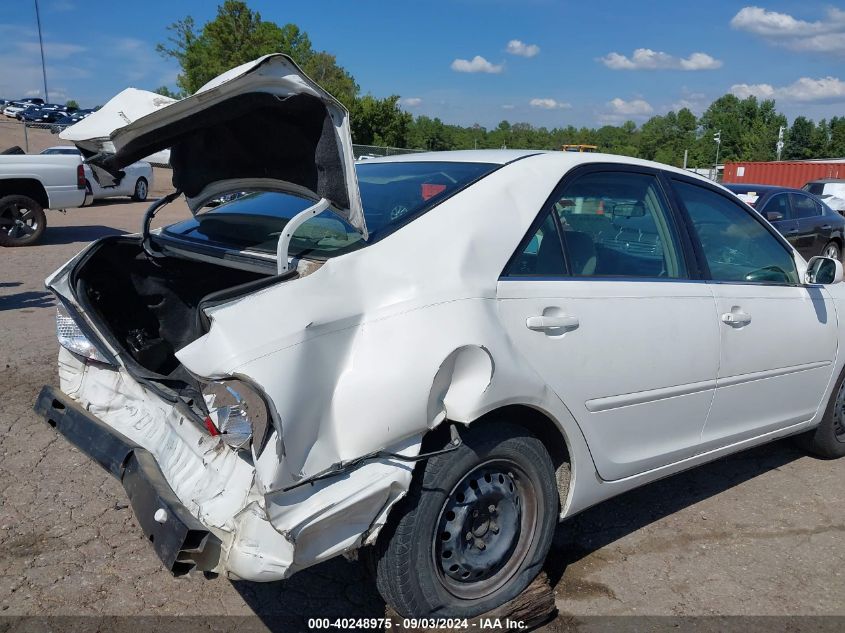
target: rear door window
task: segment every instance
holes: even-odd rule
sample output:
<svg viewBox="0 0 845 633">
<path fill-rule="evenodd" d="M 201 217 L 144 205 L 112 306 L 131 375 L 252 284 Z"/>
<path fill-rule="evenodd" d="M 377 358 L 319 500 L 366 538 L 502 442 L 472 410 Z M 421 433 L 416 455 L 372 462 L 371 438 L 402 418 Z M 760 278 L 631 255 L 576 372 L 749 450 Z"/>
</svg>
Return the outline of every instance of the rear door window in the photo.
<svg viewBox="0 0 845 633">
<path fill-rule="evenodd" d="M 792 193 L 790 195 L 792 209 L 796 219 L 800 219 L 811 218 L 822 214 L 821 206 L 814 200 L 808 196 L 802 194 Z"/>
<path fill-rule="evenodd" d="M 669 209 L 655 175 L 622 171 L 589 172 L 577 178 L 563 188 L 553 206 L 560 219 L 563 243 L 571 275 L 578 276 L 664 278 L 687 278 L 687 271 L 677 234 Z"/>
</svg>

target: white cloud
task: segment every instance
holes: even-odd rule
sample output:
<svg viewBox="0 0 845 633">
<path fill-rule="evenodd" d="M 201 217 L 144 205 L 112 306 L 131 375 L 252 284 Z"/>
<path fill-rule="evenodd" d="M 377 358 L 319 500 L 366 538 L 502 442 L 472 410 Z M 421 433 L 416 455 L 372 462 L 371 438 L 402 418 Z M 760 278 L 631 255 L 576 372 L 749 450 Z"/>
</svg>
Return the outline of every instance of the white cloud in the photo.
<svg viewBox="0 0 845 633">
<path fill-rule="evenodd" d="M 568 109 L 572 107 L 570 103 L 564 102 L 559 102 L 554 99 L 548 98 L 535 98 L 530 100 L 529 105 L 533 107 L 550 110 L 553 109 Z"/>
<path fill-rule="evenodd" d="M 694 114 L 699 115 L 704 112 L 711 101 L 704 93 L 693 92 L 683 89 L 681 94 L 681 98 L 668 106 L 667 110 L 678 111 L 685 108 L 693 112 Z"/>
<path fill-rule="evenodd" d="M 76 5 L 72 2 L 68 0 L 55 0 L 49 4 L 48 8 L 55 12 L 67 12 L 76 10 Z"/>
<path fill-rule="evenodd" d="M 422 103 L 422 99 L 417 97 L 408 97 L 400 100 L 400 103 L 408 107 L 419 107 Z"/>
<path fill-rule="evenodd" d="M 599 59 L 604 65 L 613 70 L 682 70 L 686 71 L 709 70 L 720 68 L 724 63 L 703 52 L 694 52 L 688 58 L 676 57 L 667 53 L 646 48 L 639 48 L 634 51 L 630 58 L 614 51 Z"/>
<path fill-rule="evenodd" d="M 539 46 L 532 44 L 526 44 L 518 39 L 514 39 L 509 41 L 506 48 L 506 52 L 513 55 L 529 58 L 533 57 L 539 54 L 540 50 Z"/>
<path fill-rule="evenodd" d="M 755 6 L 748 6 L 741 9 L 730 21 L 732 28 L 754 34 L 761 37 L 771 44 L 784 47 L 796 51 L 845 54 L 845 11 L 835 8 L 828 8 L 825 19 L 811 22 L 795 18 L 791 15 L 768 10 Z"/>
<path fill-rule="evenodd" d="M 74 44 L 48 41 L 44 43 L 44 50 L 45 58 L 49 60 L 54 59 L 65 59 L 83 52 L 87 49 L 82 46 Z M 40 47 L 38 42 L 20 42 L 16 45 L 19 51 L 27 55 L 38 55 L 40 61 Z"/>
<path fill-rule="evenodd" d="M 652 106 L 646 101 L 642 99 L 635 99 L 627 101 L 617 97 L 606 104 L 611 108 L 614 113 L 630 116 L 641 116 L 651 114 L 654 110 Z"/>
<path fill-rule="evenodd" d="M 772 98 L 788 102 L 821 102 L 836 103 L 845 102 L 845 81 L 831 76 L 817 79 L 803 77 L 789 85 L 781 87 L 775 87 L 770 84 L 735 84 L 730 89 L 733 94 L 740 98 L 751 96 L 767 99 Z"/>
<path fill-rule="evenodd" d="M 451 69 L 456 72 L 473 73 L 480 73 L 498 74 L 503 71 L 504 64 L 493 64 L 481 56 L 477 55 L 472 60 L 456 59 L 451 63 Z"/>
<path fill-rule="evenodd" d="M 630 120 L 644 120 L 655 111 L 653 106 L 646 101 L 640 98 L 636 98 L 631 100 L 625 100 L 618 97 L 605 104 L 606 111 L 598 113 L 598 118 L 600 122 L 607 124 L 618 124 Z"/>
</svg>

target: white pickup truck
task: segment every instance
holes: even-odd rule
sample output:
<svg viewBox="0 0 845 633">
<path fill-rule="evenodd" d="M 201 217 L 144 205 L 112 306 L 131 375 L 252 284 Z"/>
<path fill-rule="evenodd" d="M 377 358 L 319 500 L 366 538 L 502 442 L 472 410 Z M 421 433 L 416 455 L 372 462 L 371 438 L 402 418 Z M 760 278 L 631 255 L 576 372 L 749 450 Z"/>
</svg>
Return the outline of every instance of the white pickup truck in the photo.
<svg viewBox="0 0 845 633">
<path fill-rule="evenodd" d="M 37 242 L 46 228 L 45 208 L 61 209 L 84 206 L 87 202 L 85 175 L 81 157 L 77 155 L 48 155 L 0 154 L 0 246 L 25 246 Z"/>
</svg>

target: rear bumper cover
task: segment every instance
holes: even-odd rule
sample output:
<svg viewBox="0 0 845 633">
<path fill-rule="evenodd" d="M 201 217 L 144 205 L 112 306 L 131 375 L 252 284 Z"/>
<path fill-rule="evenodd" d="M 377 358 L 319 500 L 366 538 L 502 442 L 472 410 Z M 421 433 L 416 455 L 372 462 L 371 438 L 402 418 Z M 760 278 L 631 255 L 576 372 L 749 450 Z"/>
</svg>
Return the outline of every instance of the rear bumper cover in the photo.
<svg viewBox="0 0 845 633">
<path fill-rule="evenodd" d="M 211 569 L 219 556 L 221 542 L 187 510 L 170 487 L 151 453 L 101 421 L 59 390 L 46 385 L 41 391 L 34 406 L 34 410 L 76 447 L 95 461 L 122 483 L 141 528 L 165 566 L 175 575 L 182 575 L 194 569 Z"/>
</svg>

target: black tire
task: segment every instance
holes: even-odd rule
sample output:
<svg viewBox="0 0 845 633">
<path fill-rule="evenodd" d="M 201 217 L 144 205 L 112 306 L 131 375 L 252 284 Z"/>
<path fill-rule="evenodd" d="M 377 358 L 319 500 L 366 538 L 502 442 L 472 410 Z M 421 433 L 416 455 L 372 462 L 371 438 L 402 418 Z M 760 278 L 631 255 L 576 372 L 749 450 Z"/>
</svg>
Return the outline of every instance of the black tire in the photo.
<svg viewBox="0 0 845 633">
<path fill-rule="evenodd" d="M 149 191 L 148 190 L 148 183 L 146 179 L 142 177 L 136 181 L 135 188 L 132 196 L 132 200 L 139 202 L 143 202 L 147 199 Z"/>
<path fill-rule="evenodd" d="M 376 572 L 376 584 L 384 600 L 404 617 L 473 617 L 495 608 L 518 596 L 539 573 L 550 546 L 559 512 L 559 504 L 554 469 L 549 453 L 538 438 L 522 427 L 497 420 L 462 431 L 463 445 L 456 450 L 431 458 L 417 467 L 408 494 L 394 510 L 375 547 L 367 553 Z"/>
<path fill-rule="evenodd" d="M 8 195 L 0 198 L 0 246 L 10 247 L 25 246 L 36 243 L 40 238 L 46 227 L 46 217 L 42 206 L 36 201 L 28 196 L 18 195 Z"/>
<path fill-rule="evenodd" d="M 838 261 L 842 261 L 842 254 L 841 249 L 837 242 L 831 241 L 826 245 L 822 251 L 823 256 L 832 258 Z"/>
<path fill-rule="evenodd" d="M 798 436 L 799 444 L 807 451 L 814 455 L 827 459 L 835 459 L 845 456 L 845 371 L 843 371 L 836 384 L 821 421 L 817 427 L 813 430 Z"/>
</svg>

